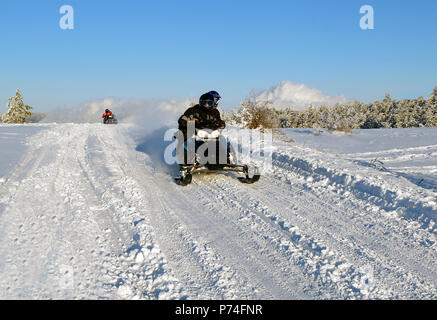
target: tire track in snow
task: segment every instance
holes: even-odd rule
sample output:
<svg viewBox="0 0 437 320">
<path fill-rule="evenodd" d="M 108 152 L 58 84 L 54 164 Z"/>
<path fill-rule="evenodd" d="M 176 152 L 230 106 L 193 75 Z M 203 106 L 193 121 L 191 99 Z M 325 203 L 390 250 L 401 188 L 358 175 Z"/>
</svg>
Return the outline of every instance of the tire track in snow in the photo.
<svg viewBox="0 0 437 320">
<path fill-rule="evenodd" d="M 175 193 L 170 196 L 166 194 L 169 187 L 167 183 L 160 185 L 159 179 L 163 177 L 154 177 L 154 173 L 143 167 L 133 169 L 126 174 L 137 177 L 137 181 L 141 181 L 145 192 L 150 194 L 150 200 L 149 205 L 158 205 L 160 208 L 154 210 L 150 217 L 154 225 L 159 227 L 161 234 L 165 230 L 169 230 L 161 239 L 161 246 L 167 247 L 167 255 L 171 258 L 182 256 L 184 263 L 191 263 L 183 265 L 173 258 L 173 264 L 183 269 L 182 276 L 188 286 L 187 290 L 192 291 L 190 287 L 205 283 L 207 288 L 203 287 L 200 292 L 194 293 L 198 297 L 204 299 L 210 296 L 223 299 L 254 298 L 258 294 L 255 289 L 248 284 L 243 273 L 235 272 L 242 267 L 235 268 L 237 262 L 233 260 L 229 263 L 222 255 L 222 250 L 218 255 L 213 248 L 212 243 L 216 240 L 230 233 L 209 220 L 202 219 L 203 223 L 199 223 L 199 217 L 193 218 L 193 213 L 196 209 L 193 205 L 193 201 L 182 197 L 181 190 L 178 186 L 172 186 Z M 208 230 L 221 230 L 221 234 L 216 232 L 213 237 L 210 231 L 207 235 L 203 234 L 205 225 L 212 225 L 216 227 Z M 167 202 L 170 198 L 179 204 L 188 203 L 184 208 L 173 206 Z M 178 231 L 177 236 L 170 230 L 175 227 Z M 193 269 L 192 262 L 198 267 Z M 182 248 L 184 254 L 179 254 Z M 150 186 L 157 186 L 156 190 Z M 225 248 L 225 252 L 230 250 Z M 121 141 L 120 145 L 125 144 Z"/>
<path fill-rule="evenodd" d="M 363 179 L 362 174 L 355 172 L 351 174 L 349 169 L 347 172 L 337 172 L 337 168 L 345 164 L 323 163 L 319 158 L 315 164 L 308 160 L 297 157 L 293 157 L 285 153 L 283 154 L 277 154 L 274 158 L 273 163 L 278 173 L 273 175 L 280 180 L 287 180 L 291 183 L 288 175 L 292 176 L 291 180 L 297 176 L 308 179 L 309 184 L 318 183 L 329 189 L 334 189 L 347 195 L 351 193 L 357 201 L 365 201 L 385 211 L 394 211 L 396 215 L 407 221 L 420 224 L 423 229 L 431 232 L 437 235 L 437 227 L 436 223 L 437 215 L 435 208 L 437 204 L 433 192 L 425 190 L 410 183 L 407 188 L 393 191 L 390 187 L 397 187 L 396 184 L 400 179 L 390 174 L 386 173 L 385 178 L 396 178 L 389 181 L 394 185 L 386 186 L 382 176 L 377 177 L 378 182 L 372 181 L 375 177 L 375 173 L 367 173 L 373 177 Z M 403 198 L 399 198 L 399 192 Z M 357 170 L 357 165 L 353 168 Z M 409 195 L 406 198 L 405 193 Z M 328 169 L 329 165 L 332 169 Z"/>
<path fill-rule="evenodd" d="M 175 184 L 171 177 L 158 171 L 154 173 L 152 168 L 147 165 L 142 167 L 140 172 L 135 172 L 136 176 L 147 182 L 149 191 L 152 185 L 158 187 L 158 191 L 154 193 L 154 197 L 161 197 L 167 208 L 162 211 L 163 217 L 158 220 L 169 218 L 167 212 L 174 212 L 177 220 L 173 224 L 181 224 L 189 231 L 191 238 L 194 234 L 197 241 L 214 250 L 221 258 L 222 263 L 235 271 L 240 283 L 251 284 L 237 290 L 252 294 L 254 287 L 264 292 L 262 296 L 280 299 L 303 298 L 309 298 L 305 291 L 311 290 L 309 283 L 306 288 L 300 283 L 302 278 L 291 272 L 288 264 L 283 266 L 282 270 L 272 270 L 272 262 L 282 259 L 281 255 L 265 250 L 265 244 L 253 237 L 253 230 L 242 227 L 238 220 L 228 218 L 227 211 L 221 211 L 214 207 L 216 201 L 214 197 L 203 195 L 201 187 L 190 191 Z M 206 202 L 198 201 L 204 198 Z M 176 250 L 169 247 L 171 251 Z M 165 238 L 161 240 L 166 242 Z"/>
<path fill-rule="evenodd" d="M 61 272 L 74 272 L 78 271 L 70 268 L 63 271 L 62 266 L 72 265 L 74 255 L 72 243 L 66 237 L 74 231 L 71 227 L 74 212 L 68 204 L 70 199 L 67 194 L 61 195 L 71 173 L 78 172 L 76 168 L 70 166 L 71 155 L 67 146 L 58 150 L 49 163 L 40 160 L 44 158 L 51 143 L 57 145 L 59 140 L 68 129 L 63 128 L 52 131 L 48 131 L 34 137 L 35 142 L 43 141 L 47 146 L 40 151 L 29 150 L 35 157 L 32 166 L 22 172 L 27 177 L 17 183 L 18 187 L 14 199 L 9 200 L 5 215 L 10 227 L 10 235 L 20 240 L 14 247 L 9 263 L 1 273 L 10 275 L 4 277 L 8 283 L 2 283 L 1 287 L 9 288 L 6 293 L 8 297 L 31 298 L 75 298 L 74 292 L 69 289 L 65 290 L 61 282 L 67 275 Z M 3 239 L 1 243 L 9 246 L 11 241 L 7 241 Z M 81 278 L 76 274 L 71 274 L 67 276 L 73 278 Z M 70 146 L 74 146 L 74 142 L 69 140 Z M 82 228 L 87 227 L 80 224 L 76 226 Z M 63 170 L 67 164 L 69 170 Z M 98 295 L 98 290 L 92 291 Z M 90 234 L 89 231 L 82 234 Z M 20 264 L 19 258 L 23 259 Z"/>
<path fill-rule="evenodd" d="M 436 252 L 435 235 L 422 224 L 396 217 L 370 202 L 355 197 L 335 184 L 328 190 L 318 181 L 302 181 L 303 176 L 280 162 L 275 162 L 275 175 L 264 177 L 255 186 L 246 186 L 225 175 L 195 177 L 193 185 L 183 188 L 175 185 L 169 176 L 149 164 L 140 165 L 137 160 L 138 154 L 121 127 L 105 127 L 101 125 L 62 125 L 51 128 L 34 136 L 35 145 L 8 181 L 1 184 L 3 195 L 1 201 L 7 204 L 0 216 L 0 274 L 0 288 L 6 297 L 37 298 L 132 298 L 155 299 L 177 298 L 202 299 L 216 298 L 220 299 L 361 298 L 436 298 Z M 362 275 L 359 269 L 364 263 L 373 266 L 375 273 L 375 288 L 369 292 L 361 291 Z M 75 282 L 72 289 L 61 288 L 59 283 L 64 277 L 61 265 L 72 265 Z"/>
<path fill-rule="evenodd" d="M 7 206 L 1 218 L 6 230 L 5 235 L 0 243 L 0 269 L 2 276 L 0 280 L 0 291 L 5 298 L 52 299 L 88 299 L 127 298 L 162 299 L 175 297 L 179 291 L 174 281 L 165 268 L 166 262 L 156 247 L 136 237 L 137 229 L 141 230 L 144 237 L 149 236 L 149 229 L 137 224 L 138 229 L 126 222 L 135 212 L 125 198 L 110 202 L 113 195 L 110 191 L 104 192 L 110 186 L 100 184 L 96 186 L 92 184 L 92 171 L 86 169 L 87 147 L 88 139 L 98 127 L 91 125 L 66 125 L 56 126 L 43 134 L 37 134 L 33 138 L 36 147 L 29 151 L 27 164 L 17 170 L 22 180 L 10 180 L 11 189 L 6 196 Z M 102 162 L 96 170 L 106 172 L 107 163 Z M 127 190 L 131 187 L 127 181 L 123 186 Z M 52 155 L 46 150 L 57 150 Z M 72 283 L 64 283 L 70 279 Z M 96 192 L 101 187 L 100 192 Z"/>
<path fill-rule="evenodd" d="M 427 297 L 435 297 L 436 293 L 434 289 L 436 278 L 434 270 L 428 265 L 434 262 L 431 257 L 436 255 L 432 252 L 426 253 L 426 247 L 418 249 L 404 246 L 405 240 L 393 234 L 385 236 L 390 230 L 386 224 L 383 229 L 378 225 L 378 221 L 366 220 L 362 221 L 361 217 L 357 211 L 354 216 L 349 216 L 339 207 L 334 207 L 330 203 L 317 201 L 306 192 L 299 195 L 311 198 L 306 205 L 299 204 L 298 207 L 305 208 L 309 215 L 315 212 L 321 215 L 317 217 L 312 216 L 313 223 L 336 235 L 332 238 L 337 239 L 337 245 L 333 247 L 342 254 L 349 252 L 349 257 L 353 257 L 356 262 L 355 266 L 360 266 L 368 265 L 372 267 L 379 277 L 379 283 L 387 289 L 382 291 L 382 296 L 375 292 L 375 298 L 395 298 L 402 295 L 407 298 Z M 285 203 L 290 200 L 288 195 L 284 197 L 283 191 L 279 188 L 271 192 L 275 198 L 280 199 Z M 330 210 L 338 216 L 333 215 L 327 216 L 323 213 Z M 429 266 L 423 266 L 418 263 L 419 259 Z M 412 250 L 418 253 L 416 255 L 412 254 Z M 272 190 L 271 184 L 267 189 Z"/>
<path fill-rule="evenodd" d="M 215 248 L 222 257 L 223 261 L 242 275 L 246 275 L 255 288 L 265 292 L 264 298 L 277 299 L 305 299 L 309 297 L 307 291 L 312 289 L 301 284 L 301 278 L 290 270 L 289 266 L 283 263 L 278 255 L 266 249 L 265 245 L 256 240 L 252 229 L 244 227 L 236 220 L 228 217 L 231 211 L 218 206 L 216 199 L 206 195 L 202 190 L 203 186 L 199 186 L 197 190 L 193 190 L 195 198 L 186 197 L 184 201 L 189 207 L 183 211 L 185 215 L 185 224 L 189 226 L 195 224 L 194 231 L 202 236 L 209 245 Z M 204 197 L 205 202 L 198 204 L 200 194 Z M 276 269 L 272 269 L 272 266 L 280 266 Z M 182 213 L 179 208 L 178 214 Z"/>
<path fill-rule="evenodd" d="M 328 206 L 334 211 L 340 211 L 345 216 L 356 221 L 359 217 L 363 227 L 367 224 L 373 223 L 372 227 L 378 228 L 381 234 L 385 231 L 397 230 L 390 235 L 395 238 L 399 234 L 409 236 L 408 243 L 413 243 L 420 248 L 423 255 L 423 249 L 431 248 L 427 252 L 432 255 L 436 254 L 435 250 L 430 250 L 436 247 L 437 239 L 432 229 L 423 229 L 421 223 L 414 221 L 405 220 L 394 213 L 388 212 L 372 202 L 374 201 L 366 201 L 363 199 L 353 197 L 353 194 L 343 189 L 343 186 L 334 184 L 327 187 L 324 183 L 314 182 L 311 178 L 307 180 L 306 175 L 302 175 L 296 170 L 281 166 L 276 168 L 276 173 L 275 178 L 286 177 L 286 183 L 281 182 L 277 179 L 270 178 L 270 182 L 277 187 L 277 190 L 283 191 L 282 189 L 298 188 L 297 192 L 304 193 L 312 198 L 311 205 L 315 202 L 320 204 L 319 208 Z M 341 207 L 345 205 L 340 203 L 341 201 L 350 203 L 347 211 Z M 427 261 L 437 261 L 432 256 Z M 399 244 L 405 242 L 405 239 L 399 239 Z M 289 196 L 282 191 L 283 198 Z M 435 270 L 434 266 L 429 270 Z M 366 218 L 369 219 L 366 224 Z M 385 230 L 380 226 L 384 226 Z"/>
<path fill-rule="evenodd" d="M 383 221 L 377 217 L 365 215 L 357 210 L 353 206 L 349 205 L 346 210 L 342 209 L 339 204 L 333 205 L 336 201 L 333 193 L 328 200 L 322 201 L 306 190 L 285 185 L 281 184 L 276 180 L 270 179 L 270 183 L 264 187 L 276 200 L 281 202 L 277 206 L 276 212 L 283 212 L 282 208 L 291 201 L 299 207 L 307 208 L 305 217 L 311 217 L 314 226 L 324 226 L 326 230 L 339 235 L 339 244 L 344 244 L 344 238 L 351 248 L 359 248 L 360 255 L 366 255 L 370 264 L 374 264 L 379 259 L 380 270 L 384 273 L 380 278 L 385 279 L 392 279 L 385 285 L 398 287 L 397 293 L 401 295 L 409 292 L 408 297 L 429 296 L 436 297 L 435 287 L 436 277 L 434 265 L 436 260 L 435 246 L 427 248 L 416 241 L 417 247 L 410 247 L 412 240 L 400 237 L 405 232 L 393 227 L 391 217 Z M 299 197 L 311 198 L 306 202 L 302 202 Z M 419 260 L 429 266 L 418 265 Z M 374 230 L 369 232 L 367 226 L 371 226 Z M 406 285 L 398 279 L 405 279 Z M 263 197 L 263 192 L 259 192 L 259 197 Z M 330 211 L 336 214 L 325 215 Z M 385 234 L 391 231 L 389 237 Z M 408 241 L 409 246 L 403 245 Z M 383 266 L 392 268 L 387 270 Z M 292 195 L 298 193 L 298 197 Z M 312 214 L 317 211 L 317 215 Z M 321 194 L 317 196 L 322 198 Z"/>
<path fill-rule="evenodd" d="M 416 247 L 411 247 L 411 238 L 407 239 L 398 235 L 412 234 L 404 220 L 399 219 L 395 222 L 390 218 L 383 220 L 384 217 L 367 217 L 367 220 L 363 220 L 363 214 L 352 206 L 347 207 L 348 214 L 341 208 L 341 204 L 331 205 L 331 201 L 337 202 L 333 193 L 329 201 L 321 201 L 307 190 L 295 188 L 288 190 L 287 186 L 280 183 L 276 180 L 270 179 L 269 183 L 264 185 L 263 191 L 245 193 L 241 191 L 245 187 L 235 186 L 232 181 L 224 187 L 220 179 L 212 179 L 213 181 L 207 186 L 222 184 L 222 189 L 226 192 L 225 196 L 218 194 L 228 202 L 230 198 L 245 205 L 251 202 L 256 203 L 250 207 L 254 211 L 264 203 L 264 207 L 280 214 L 265 216 L 258 211 L 257 215 L 266 222 L 271 218 L 285 230 L 293 229 L 293 226 L 284 226 L 284 221 L 280 220 L 285 208 L 289 207 L 291 201 L 297 200 L 297 210 L 304 208 L 305 215 L 313 218 L 307 229 L 325 227 L 320 230 L 325 239 L 331 237 L 332 249 L 341 255 L 339 265 L 343 265 L 341 261 L 341 256 L 348 252 L 350 257 L 359 262 L 358 266 L 375 264 L 375 260 L 382 259 L 378 265 L 381 278 L 379 292 L 374 292 L 374 296 L 380 298 L 399 295 L 406 297 L 436 297 L 435 288 L 436 277 L 435 268 L 436 255 L 433 245 L 424 245 L 433 235 L 423 230 L 416 230 L 423 235 L 414 241 Z M 299 192 L 301 197 L 311 197 L 303 201 L 284 193 L 284 188 L 293 193 Z M 335 230 L 342 236 L 336 239 L 328 234 Z M 333 212 L 327 216 L 315 217 L 315 213 Z M 350 269 L 356 274 L 353 278 L 357 278 L 358 267 Z M 370 235 L 366 225 L 374 229 Z M 278 200 L 277 194 L 280 194 L 278 206 L 273 203 Z M 390 239 L 384 234 L 391 231 Z M 419 259 L 426 265 L 418 264 Z M 390 266 L 390 270 L 384 270 L 386 266 Z M 355 284 L 351 280 L 352 290 Z M 393 293 L 392 286 L 397 288 Z M 257 184 L 253 189 L 259 189 Z M 346 223 L 341 219 L 348 219 Z M 408 246 L 403 245 L 408 241 Z M 363 255 L 368 257 L 363 260 Z M 293 233 L 290 237 L 296 237 Z M 391 248 L 386 246 L 391 244 Z M 264 200 L 259 203 L 260 199 Z M 389 254 L 389 258 L 385 257 Z"/>
<path fill-rule="evenodd" d="M 174 278 L 166 260 L 156 242 L 154 233 L 144 219 L 148 206 L 134 180 L 124 175 L 123 168 L 126 164 L 126 159 L 116 158 L 111 154 L 116 151 L 117 145 L 108 146 L 104 138 L 112 133 L 107 128 L 102 126 L 94 129 L 95 136 L 90 136 L 86 144 L 87 148 L 85 155 L 82 159 L 81 166 L 86 175 L 87 179 L 102 202 L 107 205 L 113 214 L 115 220 L 105 229 L 112 230 L 123 226 L 125 237 L 123 242 L 127 244 L 119 254 L 119 258 L 123 267 L 110 270 L 117 279 L 117 283 L 108 283 L 109 287 L 117 287 L 119 295 L 123 298 L 156 299 L 166 299 L 185 298 L 176 278 Z"/>
<path fill-rule="evenodd" d="M 289 265 L 294 265 L 298 273 L 302 275 L 302 282 L 311 283 L 315 289 L 312 293 L 312 298 L 327 299 L 362 298 L 359 288 L 360 278 L 359 272 L 344 256 L 340 255 L 327 237 L 326 230 L 321 230 L 319 226 L 311 224 L 303 219 L 296 219 L 296 215 L 303 214 L 301 207 L 294 207 L 293 219 L 284 219 L 284 214 L 277 214 L 280 212 L 284 213 L 290 206 L 289 202 L 279 208 L 272 203 L 275 199 L 270 192 L 268 196 L 258 194 L 255 187 L 246 190 L 242 189 L 231 180 L 217 178 L 207 183 L 212 190 L 218 188 L 226 193 L 223 204 L 230 202 L 239 207 L 243 216 L 241 220 L 252 227 L 260 237 L 270 244 L 271 249 L 282 255 Z M 307 232 L 311 229 L 316 229 L 321 233 Z M 320 234 L 324 234 L 323 240 L 320 239 Z"/>
<path fill-rule="evenodd" d="M 372 237 L 356 237 L 364 231 L 358 223 L 351 233 L 346 223 L 341 223 L 340 207 L 334 206 L 318 201 L 318 206 L 314 206 L 316 196 L 299 203 L 295 209 L 305 213 L 311 217 L 310 221 L 290 224 L 284 217 L 282 213 L 294 199 L 286 195 L 280 201 L 280 206 L 272 205 L 272 197 L 269 197 L 271 184 L 267 184 L 263 192 L 242 192 L 249 189 L 234 181 L 230 182 L 233 187 L 226 186 L 222 191 L 217 191 L 217 180 L 213 178 L 211 184 L 206 183 L 208 178 L 203 179 L 196 176 L 194 180 L 194 185 L 189 187 L 187 193 L 202 193 L 200 199 L 204 198 L 211 202 L 211 207 L 221 207 L 223 211 L 234 214 L 232 221 L 236 221 L 239 212 L 244 214 L 244 209 L 237 209 L 228 203 L 232 196 L 241 192 L 239 199 L 233 199 L 242 208 L 256 213 L 257 222 L 243 222 L 248 225 L 261 229 L 262 224 L 269 225 L 276 225 L 276 231 L 282 232 L 282 236 L 271 237 L 270 241 L 272 246 L 279 239 L 275 255 L 279 252 L 284 256 L 290 258 L 289 248 L 301 242 L 299 249 L 308 257 L 301 260 L 301 265 L 307 266 L 307 279 L 316 276 L 316 288 L 322 288 L 318 296 L 331 297 L 343 297 L 356 298 L 369 297 L 368 293 L 360 292 L 360 282 L 363 277 L 360 267 L 373 264 L 375 260 L 379 261 L 374 271 L 390 280 L 379 281 L 378 287 L 374 289 L 370 296 L 378 298 L 402 296 L 406 297 L 423 296 L 434 297 L 433 284 L 435 280 L 433 272 L 418 266 L 414 272 L 409 274 L 409 268 L 403 269 L 399 267 L 389 258 L 385 259 L 385 244 L 386 238 L 380 239 L 378 246 L 372 243 Z M 333 253 L 337 258 L 323 256 L 319 261 L 315 269 L 310 269 L 312 254 L 318 250 Z M 263 232 L 257 236 L 275 234 L 275 230 L 264 226 Z M 315 212 L 325 212 L 326 222 L 318 221 Z M 345 215 L 352 223 L 361 213 L 355 211 L 350 215 Z M 396 281 L 404 276 L 409 277 L 404 284 L 397 285 Z M 301 196 L 310 195 L 309 190 L 297 190 L 293 189 L 292 192 L 302 192 Z M 422 273 L 427 275 L 428 282 L 416 277 Z M 297 233 L 293 227 L 300 227 L 307 231 L 303 233 Z M 341 236 L 329 235 L 336 228 Z M 288 242 L 283 238 L 294 238 L 300 241 Z M 337 196 L 333 193 L 330 199 L 335 202 Z M 309 231 L 312 229 L 319 229 L 319 234 Z M 164 174 L 157 179 L 168 180 Z M 403 294 L 412 288 L 410 296 Z M 379 231 L 384 232 L 383 228 L 372 227 Z M 248 199 L 252 199 L 254 204 L 248 204 Z M 275 191 L 279 192 L 285 185 L 281 186 Z M 412 263 L 418 265 L 408 254 Z M 392 253 L 390 257 L 396 257 L 396 253 Z M 384 227 L 392 227 L 386 223 Z M 288 249 L 280 251 L 281 247 Z M 378 255 L 384 258 L 380 261 Z M 374 247 L 369 251 L 368 246 Z M 206 212 L 211 211 L 208 206 Z M 279 182 L 275 179 L 270 182 Z M 419 289 L 414 290 L 417 284 Z M 238 224 L 241 231 L 240 220 Z M 253 240 L 257 238 L 252 234 Z M 258 189 L 257 184 L 253 189 Z M 419 254 L 422 248 L 418 248 Z M 300 240 L 303 236 L 305 241 Z M 276 193 L 275 199 L 279 197 Z"/>
</svg>

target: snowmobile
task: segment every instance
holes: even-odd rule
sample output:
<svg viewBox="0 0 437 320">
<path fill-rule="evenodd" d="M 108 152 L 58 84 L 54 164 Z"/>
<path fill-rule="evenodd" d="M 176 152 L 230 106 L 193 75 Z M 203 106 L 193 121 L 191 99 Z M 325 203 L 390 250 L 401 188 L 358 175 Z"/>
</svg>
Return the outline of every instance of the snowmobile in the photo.
<svg viewBox="0 0 437 320">
<path fill-rule="evenodd" d="M 105 118 L 104 117 L 103 123 L 106 124 L 118 124 L 118 121 L 114 114 L 113 114 L 111 115 L 110 115 Z"/>
<path fill-rule="evenodd" d="M 223 142 L 223 138 L 219 130 L 197 130 L 195 137 L 189 139 L 183 143 L 184 160 L 183 164 L 179 166 L 180 171 L 179 175 L 175 180 L 179 185 L 184 186 L 191 184 L 194 172 L 195 173 L 235 172 L 244 174 L 246 176 L 237 178 L 243 183 L 252 184 L 260 180 L 260 175 L 257 168 L 251 168 L 247 165 L 237 164 L 235 160 L 236 156 L 231 144 Z M 194 150 L 190 151 L 194 145 Z"/>
</svg>

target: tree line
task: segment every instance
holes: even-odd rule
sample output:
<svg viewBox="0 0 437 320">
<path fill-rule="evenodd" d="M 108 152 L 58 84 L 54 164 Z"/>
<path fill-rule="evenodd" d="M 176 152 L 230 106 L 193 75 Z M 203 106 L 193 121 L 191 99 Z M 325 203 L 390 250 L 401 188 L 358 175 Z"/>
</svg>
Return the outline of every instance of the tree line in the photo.
<svg viewBox="0 0 437 320">
<path fill-rule="evenodd" d="M 319 107 L 310 107 L 303 111 L 296 111 L 291 108 L 279 109 L 272 109 L 270 101 L 263 101 L 245 100 L 236 111 L 225 112 L 224 116 L 228 122 L 248 128 L 255 128 L 259 127 L 272 128 L 324 128 L 330 130 L 349 131 L 353 129 L 396 128 L 427 127 L 437 127 L 437 85 L 427 100 L 423 98 L 398 100 L 392 99 L 388 93 L 383 100 L 370 103 L 361 103 L 357 101 L 343 105 L 337 104 L 332 107 L 323 106 Z"/>
</svg>

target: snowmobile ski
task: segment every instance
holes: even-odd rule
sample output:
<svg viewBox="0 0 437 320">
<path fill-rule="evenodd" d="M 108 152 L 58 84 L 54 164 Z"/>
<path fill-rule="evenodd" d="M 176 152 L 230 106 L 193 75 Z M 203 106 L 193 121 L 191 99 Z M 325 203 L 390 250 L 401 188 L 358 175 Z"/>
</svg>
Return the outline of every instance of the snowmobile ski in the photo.
<svg viewBox="0 0 437 320">
<path fill-rule="evenodd" d="M 186 186 L 190 184 L 191 184 L 192 180 L 192 175 L 188 173 L 184 176 L 179 177 L 175 178 L 175 180 L 178 184 L 182 186 Z"/>
<path fill-rule="evenodd" d="M 255 175 L 251 178 L 247 177 L 249 176 L 244 177 L 240 177 L 238 178 L 240 182 L 244 183 L 245 184 L 252 184 L 258 181 L 259 181 L 261 176 L 259 175 Z"/>
</svg>

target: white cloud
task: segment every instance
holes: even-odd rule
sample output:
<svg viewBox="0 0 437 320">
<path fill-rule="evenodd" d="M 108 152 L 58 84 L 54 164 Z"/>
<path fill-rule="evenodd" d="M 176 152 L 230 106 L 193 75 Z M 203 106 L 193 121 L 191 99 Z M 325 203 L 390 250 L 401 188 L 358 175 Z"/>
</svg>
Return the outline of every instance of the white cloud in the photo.
<svg viewBox="0 0 437 320">
<path fill-rule="evenodd" d="M 297 84 L 286 80 L 268 90 L 262 91 L 261 92 L 253 91 L 248 98 L 260 100 L 268 100 L 273 102 L 273 107 L 278 109 L 291 108 L 295 110 L 302 110 L 307 109 L 310 105 L 317 106 L 325 105 L 330 106 L 337 104 L 335 103 L 345 104 L 348 100 L 343 95 L 339 96 L 331 96 L 325 95 L 319 90 L 314 88 L 310 88 L 304 84 Z"/>
</svg>

